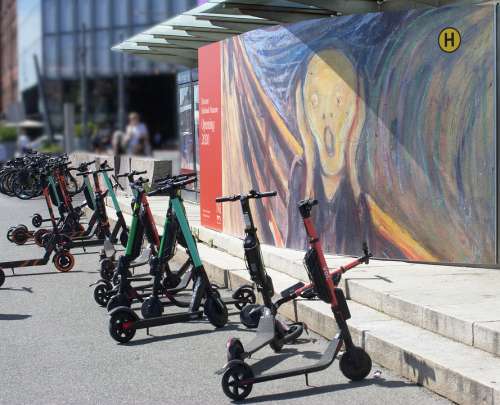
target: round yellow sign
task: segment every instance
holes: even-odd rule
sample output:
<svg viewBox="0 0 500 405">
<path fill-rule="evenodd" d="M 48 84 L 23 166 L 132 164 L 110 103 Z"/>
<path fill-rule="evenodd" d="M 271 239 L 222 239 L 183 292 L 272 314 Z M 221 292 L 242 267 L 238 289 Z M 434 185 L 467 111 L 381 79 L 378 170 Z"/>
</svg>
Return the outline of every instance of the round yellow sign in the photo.
<svg viewBox="0 0 500 405">
<path fill-rule="evenodd" d="M 459 31 L 455 28 L 451 27 L 447 27 L 440 32 L 439 37 L 439 45 L 441 50 L 447 53 L 452 53 L 459 49 L 461 42 L 461 35 Z"/>
</svg>

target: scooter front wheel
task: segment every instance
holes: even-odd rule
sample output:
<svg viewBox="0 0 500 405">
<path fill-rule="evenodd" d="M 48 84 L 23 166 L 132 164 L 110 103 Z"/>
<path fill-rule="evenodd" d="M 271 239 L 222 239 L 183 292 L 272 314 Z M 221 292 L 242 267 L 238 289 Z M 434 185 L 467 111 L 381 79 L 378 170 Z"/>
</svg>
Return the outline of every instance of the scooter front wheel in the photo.
<svg viewBox="0 0 500 405">
<path fill-rule="evenodd" d="M 106 307 L 110 299 L 109 294 L 112 288 L 112 286 L 108 284 L 99 284 L 95 287 L 93 295 L 95 300 L 97 304 L 103 307 Z"/>
<path fill-rule="evenodd" d="M 208 319 L 211 324 L 218 328 L 224 327 L 228 320 L 228 316 L 227 307 L 221 299 L 217 294 L 210 294 L 206 299 L 204 306 L 204 312 Z"/>
<path fill-rule="evenodd" d="M 231 399 L 236 401 L 245 399 L 251 392 L 254 384 L 249 384 L 241 385 L 241 381 L 251 378 L 253 378 L 253 373 L 250 367 L 244 363 L 239 363 L 228 368 L 222 378 L 222 388 L 225 395 Z"/>
<path fill-rule="evenodd" d="M 120 343 L 127 343 L 134 337 L 136 332 L 135 328 L 131 327 L 124 327 L 128 324 L 133 324 L 135 321 L 134 317 L 127 311 L 119 310 L 112 315 L 110 319 L 109 326 L 109 331 L 112 338 Z"/>
<path fill-rule="evenodd" d="M 372 366 L 372 362 L 370 357 L 367 352 L 363 349 L 359 347 L 354 346 L 343 354 L 340 360 L 339 365 L 340 369 L 344 376 L 352 381 L 360 381 L 364 379 L 370 373 Z"/>
<path fill-rule="evenodd" d="M 62 272 L 66 272 L 70 271 L 73 267 L 75 263 L 75 260 L 73 255 L 68 251 L 60 251 L 54 256 L 53 261 L 55 266 L 58 271 Z"/>
<path fill-rule="evenodd" d="M 3 270 L 3 269 L 0 268 L 0 287 L 4 284 L 5 280 L 5 274 Z"/>
</svg>

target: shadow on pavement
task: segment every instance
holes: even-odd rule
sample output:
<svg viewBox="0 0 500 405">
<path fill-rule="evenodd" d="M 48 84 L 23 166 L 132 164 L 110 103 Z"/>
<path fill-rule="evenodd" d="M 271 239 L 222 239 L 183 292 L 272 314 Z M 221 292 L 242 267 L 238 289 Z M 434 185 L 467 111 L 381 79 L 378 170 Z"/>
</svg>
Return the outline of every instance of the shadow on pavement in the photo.
<svg viewBox="0 0 500 405">
<path fill-rule="evenodd" d="M 7 287 L 9 288 L 0 288 L 0 290 L 5 291 L 13 291 L 26 292 L 32 294 L 33 292 L 33 288 L 31 287 L 13 288 Z"/>
<path fill-rule="evenodd" d="M 278 394 L 271 394 L 258 397 L 249 398 L 244 401 L 236 401 L 233 403 L 264 403 L 270 401 L 286 401 L 292 399 L 301 398 L 321 394 L 338 391 L 349 389 L 354 389 L 374 385 L 387 388 L 394 388 L 413 387 L 418 386 L 418 384 L 407 382 L 386 380 L 382 378 L 373 378 L 358 382 L 349 382 L 341 384 L 333 384 L 325 386 L 304 388 L 304 389 Z"/>
<path fill-rule="evenodd" d="M 25 314 L 0 314 L 0 321 L 6 321 L 19 320 L 23 320 L 31 317 L 31 315 Z"/>
<path fill-rule="evenodd" d="M 222 332 L 230 330 L 240 330 L 240 328 L 231 325 L 220 329 L 209 329 L 192 331 L 173 334 L 161 336 L 157 336 L 149 335 L 149 337 L 144 338 L 135 340 L 130 342 L 122 345 L 129 346 L 134 346 L 146 344 L 156 342 L 182 338 L 186 338 L 194 336 L 216 333 L 220 331 Z"/>
</svg>

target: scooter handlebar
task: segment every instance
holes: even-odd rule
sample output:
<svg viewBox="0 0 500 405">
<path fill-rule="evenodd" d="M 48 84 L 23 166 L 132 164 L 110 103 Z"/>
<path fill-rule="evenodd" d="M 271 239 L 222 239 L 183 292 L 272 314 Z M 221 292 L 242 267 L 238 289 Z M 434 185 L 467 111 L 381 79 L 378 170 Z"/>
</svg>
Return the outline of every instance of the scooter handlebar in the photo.
<svg viewBox="0 0 500 405">
<path fill-rule="evenodd" d="M 163 193 L 167 192 L 173 189 L 179 189 L 184 187 L 197 181 L 197 177 L 193 177 L 185 180 L 174 182 L 170 182 L 166 185 L 158 188 L 148 193 L 148 196 L 154 196 Z"/>
<path fill-rule="evenodd" d="M 252 199 L 259 199 L 264 198 L 273 197 L 277 195 L 277 191 L 275 191 L 259 192 L 254 190 L 250 190 L 249 194 L 244 195 L 240 195 L 224 196 L 216 198 L 216 202 L 220 203 L 225 202 L 233 202 L 239 200 L 243 198 Z"/>
<path fill-rule="evenodd" d="M 231 195 L 233 196 L 229 196 L 217 197 L 216 200 L 217 203 L 228 202 L 232 202 L 240 199 L 240 195 Z"/>
<path fill-rule="evenodd" d="M 114 179 L 115 185 L 115 186 L 120 188 L 123 192 L 124 190 L 124 189 L 120 183 L 119 182 L 117 178 L 117 176 L 113 175 L 112 176 L 113 181 Z"/>
</svg>

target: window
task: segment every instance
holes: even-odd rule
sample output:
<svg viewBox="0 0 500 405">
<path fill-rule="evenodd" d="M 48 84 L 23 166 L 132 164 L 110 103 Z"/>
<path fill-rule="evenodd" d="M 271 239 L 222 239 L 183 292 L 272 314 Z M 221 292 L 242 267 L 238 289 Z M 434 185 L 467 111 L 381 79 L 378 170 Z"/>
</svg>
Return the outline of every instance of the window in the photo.
<svg viewBox="0 0 500 405">
<path fill-rule="evenodd" d="M 96 13 L 95 12 L 96 20 L 96 28 L 108 28 L 110 24 L 110 5 L 111 3 L 107 0 L 97 0 L 95 4 L 96 5 L 95 9 Z"/>
<path fill-rule="evenodd" d="M 56 32 L 58 28 L 57 25 L 57 0 L 46 0 L 44 4 L 43 11 L 43 21 L 44 31 L 48 33 L 52 33 Z"/>
<path fill-rule="evenodd" d="M 63 0 L 59 2 L 60 8 L 60 22 L 59 26 L 61 31 L 70 31 L 74 30 L 74 7 L 75 3 L 72 1 Z"/>
<path fill-rule="evenodd" d="M 70 34 L 65 34 L 61 36 L 61 63 L 60 72 L 61 76 L 65 77 L 76 76 L 75 67 L 75 45 L 76 47 L 74 35 Z"/>
<path fill-rule="evenodd" d="M 151 15 L 154 22 L 161 22 L 167 19 L 168 17 L 168 0 L 152 0 Z"/>
<path fill-rule="evenodd" d="M 91 1 L 93 0 L 79 0 L 78 5 L 79 3 L 79 10 L 78 23 L 79 27 L 77 27 L 78 31 L 83 23 L 87 29 L 92 27 L 92 6 Z"/>
<path fill-rule="evenodd" d="M 133 24 L 147 24 L 149 21 L 149 0 L 135 0 L 132 4 L 132 18 Z"/>
<path fill-rule="evenodd" d="M 170 8 L 169 13 L 170 16 L 174 16 L 180 14 L 185 11 L 196 5 L 196 2 L 184 0 L 178 0 L 174 1 L 170 1 L 169 4 Z"/>
<path fill-rule="evenodd" d="M 52 79 L 58 75 L 58 54 L 57 37 L 52 35 L 53 36 L 47 36 L 44 40 L 44 74 Z"/>
<path fill-rule="evenodd" d="M 114 26 L 124 26 L 128 25 L 129 17 L 128 18 L 129 8 L 129 0 L 113 0 L 113 10 Z"/>
<path fill-rule="evenodd" d="M 113 61 L 114 71 L 118 73 L 123 65 L 123 71 L 126 72 L 128 71 L 128 62 L 129 58 L 125 56 L 122 52 L 111 51 Z M 129 35 L 127 29 L 120 29 L 114 31 L 113 36 L 113 41 L 112 45 L 116 45 L 122 42 L 127 39 Z"/>
<path fill-rule="evenodd" d="M 104 75 L 111 73 L 111 49 L 110 32 L 108 31 L 102 30 L 96 32 L 96 60 L 95 64 L 97 73 Z"/>
</svg>

